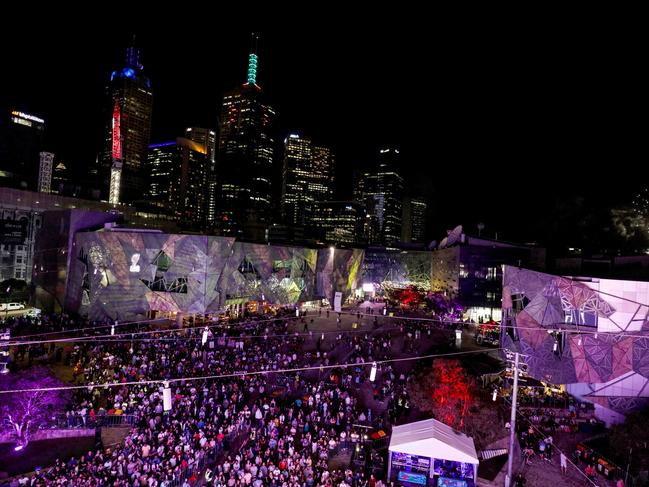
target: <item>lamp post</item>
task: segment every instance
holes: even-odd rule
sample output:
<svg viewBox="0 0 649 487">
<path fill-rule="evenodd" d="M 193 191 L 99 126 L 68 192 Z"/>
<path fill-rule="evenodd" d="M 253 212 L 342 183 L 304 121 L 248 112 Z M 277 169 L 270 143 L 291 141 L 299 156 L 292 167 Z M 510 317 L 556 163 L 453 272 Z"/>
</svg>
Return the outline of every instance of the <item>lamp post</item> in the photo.
<svg viewBox="0 0 649 487">
<path fill-rule="evenodd" d="M 510 420 L 510 435 L 509 450 L 507 474 L 505 485 L 508 486 L 511 480 L 512 476 L 513 457 L 514 441 L 515 441 L 517 397 L 518 379 L 519 353 L 515 351 L 514 370 L 514 381 L 512 395 L 512 404 Z"/>
<path fill-rule="evenodd" d="M 9 306 L 10 300 L 10 296 L 11 286 L 9 286 L 6 291 L 7 295 L 7 300 L 5 304 L 5 321 L 7 320 L 8 316 Z"/>
</svg>

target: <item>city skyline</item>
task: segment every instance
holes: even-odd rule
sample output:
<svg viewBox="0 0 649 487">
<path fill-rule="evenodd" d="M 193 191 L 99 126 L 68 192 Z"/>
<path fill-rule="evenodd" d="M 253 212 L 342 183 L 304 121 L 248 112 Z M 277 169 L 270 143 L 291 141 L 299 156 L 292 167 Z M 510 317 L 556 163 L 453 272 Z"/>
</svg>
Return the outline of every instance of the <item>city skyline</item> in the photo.
<svg viewBox="0 0 649 487">
<path fill-rule="evenodd" d="M 624 180 L 620 172 L 584 185 L 583 174 L 595 164 L 629 164 L 632 147 L 623 143 L 636 130 L 617 114 L 611 95 L 618 83 L 609 76 L 594 76 L 597 62 L 604 66 L 613 62 L 609 50 L 582 49 L 576 57 L 577 37 L 566 34 L 547 42 L 527 34 L 517 46 L 508 45 L 505 33 L 488 35 L 478 43 L 481 31 L 438 47 L 426 32 L 397 33 L 385 29 L 344 27 L 336 36 L 324 35 L 321 29 L 284 31 L 260 28 L 258 83 L 278 113 L 279 139 L 295 129 L 332 147 L 340 167 L 356 169 L 375 163 L 379 148 L 398 145 L 404 157 L 402 170 L 411 190 L 431 196 L 435 233 L 461 222 L 472 229 L 479 220 L 486 223 L 484 234 L 515 238 L 515 231 L 503 227 L 508 218 L 533 218 L 547 207 L 547 198 L 562 194 L 593 196 L 606 187 L 605 199 L 619 198 L 625 191 L 609 183 Z M 61 32 L 36 49 L 19 45 L 8 56 L 16 75 L 7 80 L 7 106 L 45 117 L 48 128 L 46 148 L 74 169 L 92 163 L 101 147 L 101 103 L 110 72 L 119 67 L 134 30 L 106 36 L 102 25 L 94 32 L 83 35 L 96 53 L 79 67 L 75 58 L 52 55 L 70 49 L 79 35 Z M 234 28 L 211 34 L 180 29 L 177 35 L 138 33 L 137 42 L 142 51 L 142 60 L 156 94 L 151 142 L 162 142 L 182 135 L 185 126 L 215 127 L 224 92 L 244 83 L 252 29 Z M 537 187 L 520 189 L 522 179 L 529 178 L 529 166 L 543 166 Z M 353 176 L 339 173 L 337 197 L 350 197 Z M 499 201 L 503 191 L 526 197 L 516 209 Z M 73 87 L 61 72 L 77 76 Z M 70 104 L 72 90 L 78 95 L 78 103 Z M 47 38 L 47 29 L 34 35 Z M 204 47 L 188 50 L 187 45 Z"/>
</svg>

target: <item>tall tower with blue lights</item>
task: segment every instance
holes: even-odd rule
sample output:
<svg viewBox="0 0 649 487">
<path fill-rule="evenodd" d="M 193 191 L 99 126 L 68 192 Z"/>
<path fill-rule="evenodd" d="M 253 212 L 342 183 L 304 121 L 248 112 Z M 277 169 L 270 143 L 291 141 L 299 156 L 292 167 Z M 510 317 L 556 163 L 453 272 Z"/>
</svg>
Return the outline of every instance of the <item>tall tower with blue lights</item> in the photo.
<svg viewBox="0 0 649 487">
<path fill-rule="evenodd" d="M 266 239 L 271 217 L 274 142 L 271 132 L 276 113 L 264 100 L 263 93 L 257 81 L 259 61 L 257 50 L 257 38 L 254 34 L 252 47 L 248 57 L 248 63 L 245 83 L 224 95 L 221 110 L 217 165 L 217 197 L 215 201 L 214 226 L 216 232 L 223 235 L 259 240 Z"/>
<path fill-rule="evenodd" d="M 107 89 L 108 104 L 110 116 L 106 116 L 107 120 L 104 151 L 101 158 L 100 181 L 103 181 L 102 197 L 115 204 L 122 203 L 130 204 L 143 198 L 146 186 L 146 166 L 148 146 L 150 142 L 151 120 L 153 101 L 153 95 L 149 78 L 145 76 L 143 66 L 140 61 L 140 50 L 133 45 L 127 49 L 124 67 L 112 72 Z"/>
</svg>

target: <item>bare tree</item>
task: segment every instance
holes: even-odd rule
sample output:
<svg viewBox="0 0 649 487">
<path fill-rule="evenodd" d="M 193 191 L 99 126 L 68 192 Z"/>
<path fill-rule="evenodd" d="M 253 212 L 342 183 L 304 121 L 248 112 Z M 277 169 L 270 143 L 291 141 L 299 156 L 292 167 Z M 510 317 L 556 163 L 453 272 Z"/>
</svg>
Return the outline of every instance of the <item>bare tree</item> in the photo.
<svg viewBox="0 0 649 487">
<path fill-rule="evenodd" d="M 9 392 L 0 394 L 0 415 L 3 429 L 9 430 L 15 435 L 18 445 L 24 447 L 28 444 L 31 435 L 46 423 L 51 415 L 57 412 L 62 412 L 67 402 L 68 394 L 62 391 L 31 391 L 27 392 Z M 56 387 L 65 386 L 62 382 L 58 380 L 48 368 L 40 366 L 36 366 L 0 377 L 0 391 L 14 391 L 18 390 Z"/>
</svg>

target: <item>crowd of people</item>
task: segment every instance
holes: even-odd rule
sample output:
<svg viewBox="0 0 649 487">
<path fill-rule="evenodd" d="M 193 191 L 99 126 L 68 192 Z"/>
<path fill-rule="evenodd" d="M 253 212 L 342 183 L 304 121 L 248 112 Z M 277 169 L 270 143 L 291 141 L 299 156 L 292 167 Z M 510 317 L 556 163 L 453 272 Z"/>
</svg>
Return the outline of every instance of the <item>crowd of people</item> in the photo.
<svg viewBox="0 0 649 487">
<path fill-rule="evenodd" d="M 314 486 L 340 485 L 376 487 L 378 480 L 364 472 L 330 471 L 328 459 L 342 448 L 351 448 L 352 439 L 362 439 L 367 427 L 384 427 L 409 408 L 405 376 L 386 366 L 380 370 L 373 388 L 375 398 L 385 404 L 383 411 L 364 406 L 358 390 L 368 380 L 369 369 L 359 364 L 392 357 L 394 337 L 403 332 L 399 325 L 385 329 L 345 330 L 329 335 L 297 332 L 306 320 L 286 316 L 231 323 L 226 327 L 211 330 L 204 344 L 203 328 L 156 331 L 148 324 L 139 328 L 153 333 L 78 342 L 65 358 L 75 370 L 74 382 L 89 386 L 75 391 L 67 416 L 72 426 L 92 426 L 101 417 L 118 414 L 129 418 L 133 427 L 120 445 L 114 448 L 92 450 L 78 458 L 64 459 L 30 479 L 31 485 L 170 487 L 195 484 L 200 477 L 205 485 L 287 485 Z M 164 380 L 169 381 L 174 403 L 170 411 L 164 411 Z M 34 331 L 23 323 L 16 324 L 22 336 Z M 211 379 L 185 380 L 181 379 L 208 376 L 225 376 Z M 123 383 L 116 387 L 101 387 L 108 383 Z M 75 327 L 93 326 L 82 322 Z M 55 332 L 57 324 L 46 328 Z M 58 322 L 71 326 L 67 319 Z"/>
</svg>

